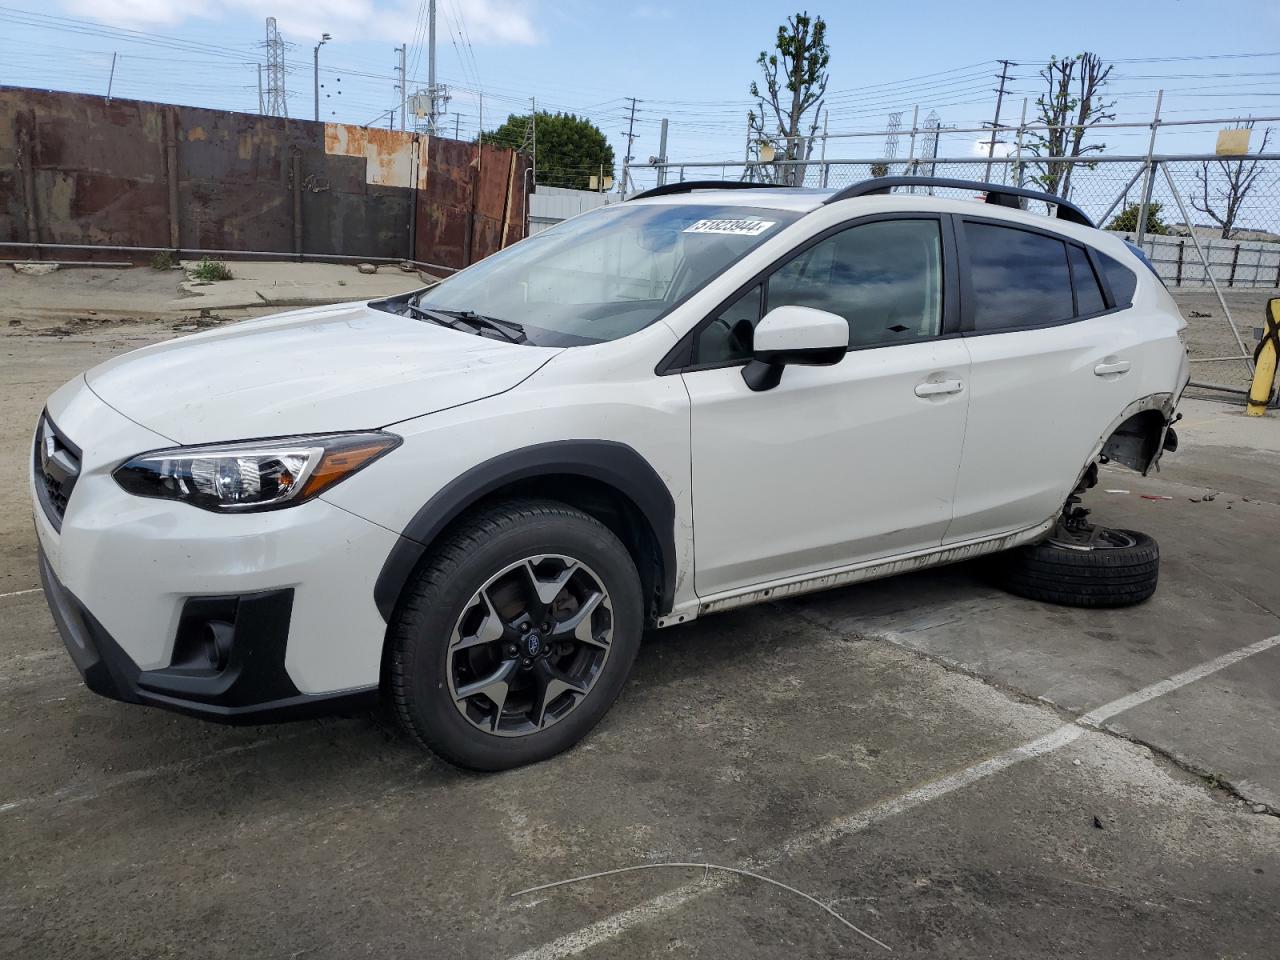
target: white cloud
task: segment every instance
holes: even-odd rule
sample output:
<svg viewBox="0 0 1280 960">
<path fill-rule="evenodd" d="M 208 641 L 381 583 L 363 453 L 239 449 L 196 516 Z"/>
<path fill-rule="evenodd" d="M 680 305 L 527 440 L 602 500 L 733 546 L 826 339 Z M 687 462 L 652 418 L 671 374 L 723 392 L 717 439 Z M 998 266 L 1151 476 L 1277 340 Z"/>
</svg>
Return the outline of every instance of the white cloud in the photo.
<svg viewBox="0 0 1280 960">
<path fill-rule="evenodd" d="M 1016 151 L 1016 143 L 995 141 L 993 156 L 999 158 L 1012 156 Z M 990 139 L 988 137 L 975 140 L 971 142 L 971 153 L 975 156 L 987 157 L 990 146 Z"/>
<path fill-rule="evenodd" d="M 195 7 L 166 0 L 63 0 L 63 7 L 72 14 L 112 25 L 130 27 L 175 26 L 190 18 L 221 20 L 250 15 L 261 21 L 270 16 L 276 17 L 281 31 L 295 41 L 313 40 L 323 32 L 333 33 L 335 40 L 390 40 L 403 43 L 414 35 L 420 5 L 418 0 L 236 0 L 220 0 Z M 542 40 L 533 20 L 531 3 L 526 0 L 460 0 L 455 4 L 443 4 L 437 20 L 440 38 L 448 39 L 451 21 L 446 11 L 464 17 L 466 33 L 474 45 L 534 45 Z"/>
<path fill-rule="evenodd" d="M 669 8 L 650 4 L 642 4 L 633 9 L 633 14 L 636 18 L 655 20 L 670 20 L 674 18 L 674 13 Z"/>
</svg>

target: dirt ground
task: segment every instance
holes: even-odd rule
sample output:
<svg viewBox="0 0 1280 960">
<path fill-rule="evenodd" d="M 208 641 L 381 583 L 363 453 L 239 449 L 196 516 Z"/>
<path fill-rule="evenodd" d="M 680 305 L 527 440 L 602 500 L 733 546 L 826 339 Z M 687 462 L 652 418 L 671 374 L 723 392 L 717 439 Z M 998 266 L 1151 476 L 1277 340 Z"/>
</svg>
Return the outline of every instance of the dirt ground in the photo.
<svg viewBox="0 0 1280 960">
<path fill-rule="evenodd" d="M 553 761 L 501 775 L 466 775 L 418 751 L 377 714 L 238 730 L 105 700 L 84 690 L 38 592 L 27 482 L 30 432 L 46 396 L 69 377 L 114 354 L 223 317 L 127 309 L 174 293 L 126 291 L 116 307 L 14 308 L 6 276 L 0 289 L 0 956 L 61 958 L 644 957 L 1051 957 L 1272 958 L 1280 931 L 1280 612 L 1273 587 L 1280 554 L 1280 416 L 1246 420 L 1234 406 L 1186 402 L 1182 448 L 1153 479 L 1109 467 L 1089 503 L 1104 522 L 1151 532 L 1162 545 L 1161 585 L 1153 600 L 1133 610 L 1083 611 L 1025 601 L 994 590 L 977 565 L 959 565 L 714 616 L 648 635 L 623 698 L 589 739 Z M 1192 319 L 1193 350 L 1220 350 L 1213 317 Z M 530 887 L 611 871 L 626 871 L 523 894 Z"/>
</svg>

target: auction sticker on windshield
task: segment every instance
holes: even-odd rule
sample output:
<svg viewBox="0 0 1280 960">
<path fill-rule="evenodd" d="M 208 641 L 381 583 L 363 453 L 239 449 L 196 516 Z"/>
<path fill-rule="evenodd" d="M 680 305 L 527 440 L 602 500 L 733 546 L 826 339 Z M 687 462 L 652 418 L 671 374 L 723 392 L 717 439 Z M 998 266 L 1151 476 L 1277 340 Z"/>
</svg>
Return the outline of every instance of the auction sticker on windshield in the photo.
<svg viewBox="0 0 1280 960">
<path fill-rule="evenodd" d="M 749 219 L 704 219 L 694 223 L 684 229 L 683 233 L 720 234 L 747 236 L 758 236 L 776 225 L 776 221 L 765 221 Z"/>
</svg>

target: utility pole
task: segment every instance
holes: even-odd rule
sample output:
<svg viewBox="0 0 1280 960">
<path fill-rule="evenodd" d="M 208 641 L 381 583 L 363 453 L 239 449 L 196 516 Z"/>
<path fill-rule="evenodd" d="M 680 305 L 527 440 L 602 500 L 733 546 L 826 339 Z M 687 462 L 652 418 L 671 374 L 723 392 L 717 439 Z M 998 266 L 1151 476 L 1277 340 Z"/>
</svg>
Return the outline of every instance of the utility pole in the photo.
<svg viewBox="0 0 1280 960">
<path fill-rule="evenodd" d="M 436 74 L 436 0 L 429 0 L 428 7 L 428 93 L 429 101 L 428 124 L 428 132 L 430 136 L 436 136 L 437 130 L 437 97 Z M 403 54 L 402 56 L 402 70 L 403 68 Z"/>
<path fill-rule="evenodd" d="M 262 65 L 260 62 L 257 66 L 258 94 L 259 115 L 265 113 L 264 104 L 263 82 L 262 69 Z"/>
<path fill-rule="evenodd" d="M 656 160 L 660 165 L 657 172 L 657 184 L 662 187 L 666 182 L 666 165 L 668 161 L 667 152 L 668 126 L 668 118 L 662 118 L 660 126 L 660 131 L 659 154 Z"/>
<path fill-rule="evenodd" d="M 407 45 L 402 45 L 393 49 L 398 53 L 398 64 L 395 68 L 399 75 L 399 83 L 396 89 L 400 97 L 400 129 L 405 131 L 405 120 L 407 95 L 406 76 L 406 51 Z"/>
<path fill-rule="evenodd" d="M 997 91 L 997 100 L 988 151 L 988 161 L 983 181 L 990 182 L 991 176 L 992 161 L 997 131 L 1000 125 L 1000 119 L 1002 103 L 1007 81 L 1009 80 L 1008 71 L 1011 66 L 1019 65 L 1007 60 L 1000 60 L 1002 70 L 999 80 L 999 87 Z"/>
<path fill-rule="evenodd" d="M 114 72 L 117 60 L 117 54 L 113 52 L 106 97 L 108 101 L 111 99 L 111 92 L 113 84 Z"/>
<path fill-rule="evenodd" d="M 460 138 L 459 134 L 460 130 L 460 114 L 456 112 L 454 113 L 455 119 L 455 140 Z"/>
<path fill-rule="evenodd" d="M 531 159 L 532 182 L 536 187 L 537 181 L 537 153 L 536 120 L 537 113 L 536 98 L 530 97 L 531 110 L 523 142 L 520 148 L 522 152 L 527 146 L 530 153 Z"/>
<path fill-rule="evenodd" d="M 629 169 L 630 163 L 633 158 L 632 151 L 634 136 L 634 126 L 637 98 L 630 98 L 631 105 L 629 125 L 627 135 L 627 150 L 623 162 L 622 181 L 620 187 L 620 199 L 625 199 L 630 178 Z"/>
<path fill-rule="evenodd" d="M 322 45 L 332 38 L 328 32 L 322 34 L 321 38 L 314 48 L 313 55 L 314 101 L 314 120 L 319 121 L 320 117 L 319 90 L 320 90 L 319 73 L 319 52 Z"/>
</svg>

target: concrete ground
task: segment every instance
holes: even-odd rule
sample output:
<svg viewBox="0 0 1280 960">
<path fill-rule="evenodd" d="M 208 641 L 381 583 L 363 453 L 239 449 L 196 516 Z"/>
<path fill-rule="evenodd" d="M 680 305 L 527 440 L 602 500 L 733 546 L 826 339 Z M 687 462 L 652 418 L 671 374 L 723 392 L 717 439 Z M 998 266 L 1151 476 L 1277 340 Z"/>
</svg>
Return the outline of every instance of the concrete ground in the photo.
<svg viewBox="0 0 1280 960">
<path fill-rule="evenodd" d="M 961 565 L 724 614 L 648 636 L 624 696 L 594 734 L 568 754 L 534 767 L 490 777 L 461 773 L 419 752 L 379 716 L 330 720 L 235 730 L 101 699 L 83 689 L 37 591 L 25 477 L 30 429 L 46 395 L 67 378 L 112 353 L 167 336 L 199 313 L 89 324 L 49 336 L 61 321 L 41 314 L 9 328 L 0 304 L 0 858 L 0 956 L 27 957 L 717 957 L 954 957 L 1275 957 L 1280 928 L 1280 611 L 1272 595 L 1280 521 L 1280 415 L 1246 420 L 1237 408 L 1191 400 L 1184 405 L 1183 447 L 1154 479 L 1107 467 L 1089 503 L 1104 522 L 1148 531 L 1162 544 L 1161 588 L 1148 604 L 1122 611 L 1082 611 L 1020 600 L 991 588 L 975 565 Z M 527 888 L 611 870 L 627 871 L 515 896 Z"/>
</svg>

